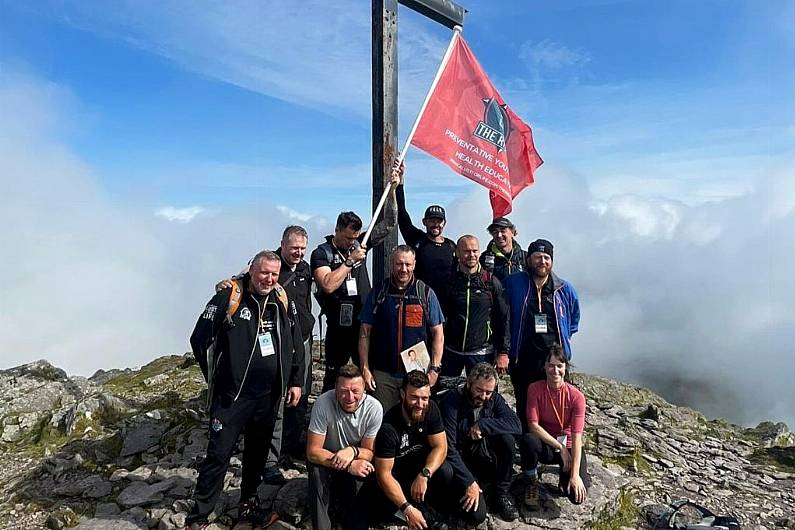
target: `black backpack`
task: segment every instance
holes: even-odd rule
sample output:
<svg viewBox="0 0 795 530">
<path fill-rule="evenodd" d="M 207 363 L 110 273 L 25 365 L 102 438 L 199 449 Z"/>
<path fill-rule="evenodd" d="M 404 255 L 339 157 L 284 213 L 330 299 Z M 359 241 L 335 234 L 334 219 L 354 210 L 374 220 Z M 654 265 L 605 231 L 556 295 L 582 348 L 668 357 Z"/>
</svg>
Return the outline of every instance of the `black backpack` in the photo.
<svg viewBox="0 0 795 530">
<path fill-rule="evenodd" d="M 717 516 L 706 508 L 686 499 L 673 501 L 670 506 L 659 518 L 653 530 L 667 529 L 684 530 L 699 530 L 712 528 L 726 530 L 741 530 L 738 520 L 732 516 Z M 677 520 L 679 512 L 687 506 L 693 507 L 701 516 L 701 520 L 697 523 L 680 522 Z"/>
</svg>

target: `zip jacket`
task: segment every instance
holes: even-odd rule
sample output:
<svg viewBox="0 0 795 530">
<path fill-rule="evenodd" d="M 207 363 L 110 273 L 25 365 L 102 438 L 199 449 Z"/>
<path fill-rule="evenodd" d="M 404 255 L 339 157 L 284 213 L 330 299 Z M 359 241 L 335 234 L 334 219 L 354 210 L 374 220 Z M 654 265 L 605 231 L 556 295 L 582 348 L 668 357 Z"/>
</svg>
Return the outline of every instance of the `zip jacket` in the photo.
<svg viewBox="0 0 795 530">
<path fill-rule="evenodd" d="M 475 421 L 472 406 L 466 396 L 466 386 L 462 386 L 446 392 L 439 405 L 445 427 L 448 448 L 447 459 L 454 471 L 454 478 L 462 487 L 467 487 L 477 480 L 464 463 L 464 459 L 468 451 L 468 445 L 473 442 L 469 435 L 469 431 Z M 479 414 L 478 422 L 481 432 L 485 436 L 506 434 L 521 435 L 521 425 L 518 416 L 508 405 L 500 394 L 495 391 L 489 400 L 484 403 Z"/>
<path fill-rule="evenodd" d="M 480 257 L 481 266 L 492 271 L 495 276 L 504 284 L 507 277 L 517 272 L 526 270 L 527 254 L 515 239 L 513 242 L 512 251 L 507 255 L 502 252 L 492 240 Z M 487 264 L 493 259 L 493 268 Z"/>
<path fill-rule="evenodd" d="M 290 300 L 294 306 L 294 316 L 297 314 L 303 340 L 305 341 L 311 338 L 315 321 L 312 311 L 312 275 L 309 265 L 305 260 L 301 260 L 296 266 L 294 272 L 288 263 L 282 258 L 278 283 L 284 287 Z M 281 248 L 275 251 L 281 258 Z"/>
<path fill-rule="evenodd" d="M 508 310 L 502 284 L 493 274 L 482 269 L 472 274 L 462 271 L 456 266 L 449 284 L 440 297 L 440 301 L 445 318 L 445 348 L 457 352 L 464 353 L 482 349 L 487 346 L 492 345 L 497 353 L 509 351 Z"/>
<path fill-rule="evenodd" d="M 530 273 L 524 271 L 510 276 L 505 281 L 506 300 L 509 305 L 511 345 L 509 356 L 513 362 L 522 361 L 518 357 L 522 349 L 522 342 L 524 327 L 533 325 L 533 302 L 536 298 L 536 288 Z M 578 297 L 574 287 L 567 281 L 560 278 L 552 271 L 551 275 L 553 291 L 553 302 L 557 323 L 556 333 L 560 344 L 567 358 L 571 360 L 572 354 L 570 339 L 572 335 L 577 332 L 580 318 L 580 311 Z"/>
<path fill-rule="evenodd" d="M 289 387 L 302 387 L 305 375 L 304 351 L 300 328 L 282 304 L 277 301 L 273 292 L 262 303 L 251 294 L 248 288 L 250 277 L 247 273 L 241 280 L 243 290 L 241 303 L 229 321 L 226 317 L 231 288 L 221 290 L 212 298 L 199 318 L 190 340 L 193 352 L 201 368 L 209 389 L 208 404 L 212 402 L 213 395 L 228 395 L 236 400 L 243 390 L 250 365 L 254 355 L 261 355 L 258 339 L 259 316 L 263 309 L 262 304 L 274 304 L 277 308 L 276 328 L 274 334 L 277 355 L 279 393 L 284 394 Z M 276 289 L 284 289 L 277 285 Z"/>
</svg>

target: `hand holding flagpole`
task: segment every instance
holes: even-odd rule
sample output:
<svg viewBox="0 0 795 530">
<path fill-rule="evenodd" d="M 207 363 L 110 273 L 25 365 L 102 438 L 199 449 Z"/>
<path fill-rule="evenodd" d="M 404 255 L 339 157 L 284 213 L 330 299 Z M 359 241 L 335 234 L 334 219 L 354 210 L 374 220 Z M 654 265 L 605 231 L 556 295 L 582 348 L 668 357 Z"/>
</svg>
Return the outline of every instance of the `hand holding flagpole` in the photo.
<svg viewBox="0 0 795 530">
<path fill-rule="evenodd" d="M 408 149 L 415 134 L 420 121 L 429 101 L 454 48 L 456 42 L 462 30 L 461 25 L 454 26 L 453 35 L 433 81 L 403 147 L 395 161 L 392 168 L 393 172 L 400 167 L 404 160 Z M 365 247 L 377 220 L 381 212 L 391 190 L 394 182 L 390 182 L 386 187 L 374 212 L 362 243 Z"/>
</svg>

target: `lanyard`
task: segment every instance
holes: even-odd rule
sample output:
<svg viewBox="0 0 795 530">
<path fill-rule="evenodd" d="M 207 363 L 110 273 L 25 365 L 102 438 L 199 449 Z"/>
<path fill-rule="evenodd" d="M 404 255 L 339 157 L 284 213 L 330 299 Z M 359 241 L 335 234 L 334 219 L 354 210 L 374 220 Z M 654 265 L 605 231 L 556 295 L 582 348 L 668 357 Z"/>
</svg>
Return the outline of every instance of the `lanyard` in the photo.
<svg viewBox="0 0 795 530">
<path fill-rule="evenodd" d="M 564 432 L 565 408 L 565 404 L 568 396 L 568 392 L 567 388 L 564 382 L 564 386 L 561 388 L 560 395 L 561 414 L 559 413 L 554 401 L 548 385 L 544 385 L 546 386 L 548 398 L 560 426 L 560 432 Z"/>
</svg>

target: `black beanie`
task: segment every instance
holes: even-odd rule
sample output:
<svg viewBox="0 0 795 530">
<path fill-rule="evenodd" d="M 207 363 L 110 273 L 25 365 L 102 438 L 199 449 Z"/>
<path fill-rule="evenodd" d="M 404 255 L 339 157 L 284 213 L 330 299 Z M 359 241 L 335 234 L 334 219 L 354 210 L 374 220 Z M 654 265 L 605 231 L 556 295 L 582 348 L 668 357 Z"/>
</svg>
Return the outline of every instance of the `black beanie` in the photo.
<svg viewBox="0 0 795 530">
<path fill-rule="evenodd" d="M 549 255 L 551 259 L 554 259 L 553 254 L 553 247 L 552 243 L 547 240 L 543 239 L 538 239 L 529 244 L 528 250 L 528 256 L 535 252 L 540 252 L 545 253 Z"/>
</svg>

